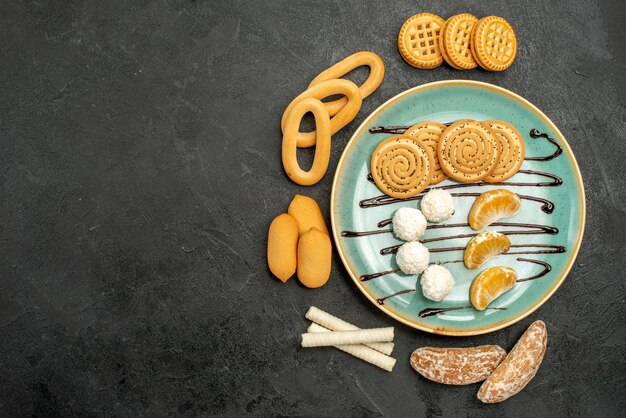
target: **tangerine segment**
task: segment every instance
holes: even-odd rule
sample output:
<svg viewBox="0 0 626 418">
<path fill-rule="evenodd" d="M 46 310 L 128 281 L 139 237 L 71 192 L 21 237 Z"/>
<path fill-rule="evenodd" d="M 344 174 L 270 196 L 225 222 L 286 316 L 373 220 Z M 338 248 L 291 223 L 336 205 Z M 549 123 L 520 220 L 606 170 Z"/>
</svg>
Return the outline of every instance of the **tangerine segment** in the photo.
<svg viewBox="0 0 626 418">
<path fill-rule="evenodd" d="M 515 215 L 521 209 L 521 200 L 519 196 L 513 192 L 505 189 L 496 189 L 481 194 L 475 201 L 468 215 L 468 219 L 470 227 L 475 230 L 479 230 L 501 219 Z"/>
<path fill-rule="evenodd" d="M 484 310 L 491 302 L 510 289 L 515 285 L 517 278 L 517 274 L 514 269 L 506 267 L 491 267 L 480 273 L 473 281 L 470 288 L 470 301 L 476 310 Z"/>
<path fill-rule="evenodd" d="M 469 269 L 475 269 L 479 267 L 487 261 L 492 258 L 508 251 L 511 244 L 509 238 L 505 235 L 496 231 L 486 231 L 476 235 L 468 244 L 465 250 L 464 259 L 465 266 Z"/>
</svg>

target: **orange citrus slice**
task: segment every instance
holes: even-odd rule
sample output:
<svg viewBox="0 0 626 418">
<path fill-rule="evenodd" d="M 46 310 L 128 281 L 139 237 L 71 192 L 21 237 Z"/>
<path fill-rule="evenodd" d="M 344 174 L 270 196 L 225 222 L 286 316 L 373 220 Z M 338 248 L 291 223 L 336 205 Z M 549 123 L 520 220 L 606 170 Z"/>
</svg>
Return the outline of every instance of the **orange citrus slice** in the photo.
<svg viewBox="0 0 626 418">
<path fill-rule="evenodd" d="M 470 301 L 476 310 L 484 310 L 491 302 L 510 289 L 515 285 L 517 278 L 517 272 L 511 268 L 505 267 L 491 267 L 480 273 L 473 281 L 470 288 Z"/>
<path fill-rule="evenodd" d="M 468 244 L 465 250 L 464 259 L 465 266 L 469 269 L 475 269 L 479 267 L 488 260 L 509 250 L 511 244 L 509 238 L 505 235 L 496 231 L 486 231 L 476 235 Z"/>
<path fill-rule="evenodd" d="M 469 213 L 468 218 L 470 227 L 475 230 L 479 230 L 502 218 L 513 216 L 520 210 L 521 204 L 521 199 L 517 194 L 505 189 L 496 189 L 481 194 L 475 201 Z"/>
</svg>

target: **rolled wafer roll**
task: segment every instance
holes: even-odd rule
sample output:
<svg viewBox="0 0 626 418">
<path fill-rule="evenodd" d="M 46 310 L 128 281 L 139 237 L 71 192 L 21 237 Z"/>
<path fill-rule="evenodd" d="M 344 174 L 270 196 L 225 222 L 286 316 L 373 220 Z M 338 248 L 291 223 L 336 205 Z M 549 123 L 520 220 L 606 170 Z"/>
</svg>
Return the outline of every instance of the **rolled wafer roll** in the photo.
<svg viewBox="0 0 626 418">
<path fill-rule="evenodd" d="M 330 346 L 350 344 L 361 344 L 373 342 L 387 342 L 393 340 L 394 332 L 394 327 L 380 328 L 350 331 L 334 331 L 330 333 L 308 333 L 302 334 L 302 347 L 313 347 Z"/>
<path fill-rule="evenodd" d="M 350 331 L 359 330 L 362 329 L 313 306 L 305 313 L 305 317 L 315 323 L 332 331 Z M 365 345 L 382 353 L 388 355 L 392 353 L 395 344 L 391 342 L 381 342 L 379 343 L 366 343 Z"/>
<path fill-rule="evenodd" d="M 369 363 L 388 371 L 392 371 L 396 361 L 394 358 L 361 344 L 351 344 L 349 345 L 338 345 L 334 347 Z M 332 331 L 313 322 L 306 331 L 310 333 L 328 333 Z"/>
</svg>

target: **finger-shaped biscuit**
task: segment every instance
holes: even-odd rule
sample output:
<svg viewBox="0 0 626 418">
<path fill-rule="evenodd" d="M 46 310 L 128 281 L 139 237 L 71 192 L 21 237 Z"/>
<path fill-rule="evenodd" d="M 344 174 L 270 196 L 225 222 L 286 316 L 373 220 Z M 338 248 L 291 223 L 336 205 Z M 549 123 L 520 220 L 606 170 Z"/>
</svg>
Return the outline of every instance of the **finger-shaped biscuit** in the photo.
<svg viewBox="0 0 626 418">
<path fill-rule="evenodd" d="M 295 195 L 288 208 L 288 214 L 292 216 L 297 222 L 299 235 L 303 234 L 312 228 L 315 228 L 329 235 L 324 219 L 319 206 L 315 200 L 307 196 L 299 195 Z"/>
<path fill-rule="evenodd" d="M 328 113 L 324 105 L 319 99 L 307 98 L 298 102 L 291 111 L 286 123 L 283 136 L 282 147 L 282 162 L 286 173 L 291 180 L 300 185 L 307 186 L 317 183 L 325 174 L 329 163 L 331 144 L 330 125 L 330 121 Z M 297 139 L 298 129 L 302 118 L 308 111 L 314 115 L 317 135 L 315 154 L 311 168 L 307 171 L 302 170 L 297 159 Z"/>
<path fill-rule="evenodd" d="M 286 282 L 296 271 L 297 250 L 298 236 L 298 226 L 296 220 L 291 216 L 287 214 L 281 214 L 273 220 L 269 228 L 267 250 L 267 259 L 269 268 L 272 273 L 283 282 Z"/>
<path fill-rule="evenodd" d="M 337 63 L 321 73 L 313 79 L 309 85 L 309 88 L 324 81 L 341 78 L 351 71 L 361 66 L 366 66 L 370 68 L 370 73 L 368 77 L 359 88 L 363 99 L 367 97 L 376 90 L 383 80 L 385 68 L 382 59 L 374 53 L 369 51 L 362 51 L 352 55 Z M 331 116 L 335 115 L 347 104 L 348 100 L 345 96 L 339 99 L 325 103 L 326 108 Z"/>
<path fill-rule="evenodd" d="M 343 79 L 335 79 L 322 82 L 308 89 L 296 97 L 288 106 L 283 113 L 281 121 L 281 128 L 284 133 L 287 120 L 294 106 L 303 99 L 308 98 L 314 98 L 320 100 L 326 97 L 339 94 L 347 97 L 348 101 L 346 105 L 342 108 L 330 119 L 330 135 L 334 134 L 346 125 L 352 121 L 360 109 L 362 102 L 362 97 L 358 87 L 353 82 Z M 316 142 L 316 130 L 309 132 L 298 132 L 297 137 L 297 146 L 300 148 L 312 147 Z"/>
<path fill-rule="evenodd" d="M 300 282 L 305 286 L 311 288 L 317 288 L 322 286 L 328 281 L 331 271 L 332 248 L 329 236 L 316 228 L 313 228 L 301 235 L 298 241 L 297 256 L 297 276 Z"/>
<path fill-rule="evenodd" d="M 450 178 L 463 182 L 477 182 L 487 177 L 497 165 L 498 151 L 491 131 L 479 122 L 472 120 L 461 120 L 450 125 L 442 134 L 438 142 L 437 155 L 442 169 Z"/>
</svg>

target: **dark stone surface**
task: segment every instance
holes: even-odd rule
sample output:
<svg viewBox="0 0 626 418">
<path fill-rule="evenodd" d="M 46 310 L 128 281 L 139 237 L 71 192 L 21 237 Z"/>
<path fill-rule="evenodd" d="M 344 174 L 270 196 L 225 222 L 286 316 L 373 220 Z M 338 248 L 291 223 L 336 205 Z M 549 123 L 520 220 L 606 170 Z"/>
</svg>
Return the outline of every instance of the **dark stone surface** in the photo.
<svg viewBox="0 0 626 418">
<path fill-rule="evenodd" d="M 372 1 L 206 1 L 4 1 L 0 15 L 0 164 L 2 176 L 0 239 L 0 416 L 176 415 L 475 416 L 620 416 L 626 408 L 626 333 L 624 280 L 626 267 L 626 70 L 624 12 L 622 1 Z M 352 132 L 382 101 L 412 86 L 436 80 L 459 78 L 487 81 L 519 92 L 542 109 L 562 130 L 576 153 L 586 185 L 588 212 L 585 238 L 575 267 L 558 293 L 532 316 L 504 330 L 480 337 L 456 339 L 427 335 L 392 321 L 360 295 L 335 255 L 331 280 L 323 289 L 309 291 L 293 280 L 284 285 L 271 278 L 265 263 L 266 230 L 272 218 L 285 210 L 294 193 L 305 193 L 319 200 L 327 217 L 332 171 L 318 185 L 305 189 L 290 182 L 281 171 L 279 118 L 285 106 L 317 73 L 351 53 L 366 49 L 381 54 L 387 69 L 385 82 L 365 103 L 356 120 L 333 137 L 332 170 Z M 476 400 L 477 385 L 453 388 L 427 382 L 410 369 L 407 355 L 418 346 L 498 343 L 509 350 L 529 323 L 543 318 L 550 331 L 549 349 L 538 375 L 522 393 L 502 404 L 486 406 Z M 406 66 L 396 51 L 397 30 L 407 17 L 422 10 L 446 16 L 461 12 L 503 15 L 515 26 L 521 45 L 516 63 L 505 73 L 459 72 L 445 66 L 428 72 Z M 303 314 L 313 304 L 363 326 L 396 326 L 398 367 L 391 375 L 333 349 L 299 350 L 298 340 L 306 325 Z"/>
</svg>

